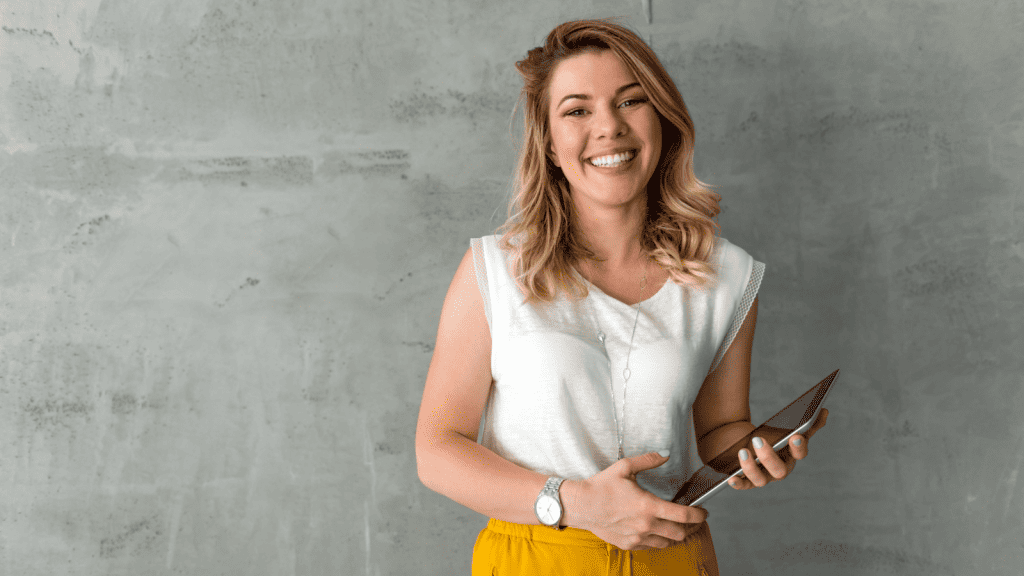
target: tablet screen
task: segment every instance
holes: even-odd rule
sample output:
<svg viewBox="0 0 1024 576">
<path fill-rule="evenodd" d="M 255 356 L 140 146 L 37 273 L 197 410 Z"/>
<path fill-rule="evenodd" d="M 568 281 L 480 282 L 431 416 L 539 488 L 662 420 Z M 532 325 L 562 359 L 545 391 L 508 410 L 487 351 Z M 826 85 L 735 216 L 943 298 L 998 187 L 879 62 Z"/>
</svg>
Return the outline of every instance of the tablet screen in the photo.
<svg viewBox="0 0 1024 576">
<path fill-rule="evenodd" d="M 696 472 L 684 483 L 672 501 L 685 505 L 689 505 L 716 488 L 741 469 L 738 457 L 739 450 L 749 445 L 753 437 L 759 436 L 773 446 L 786 439 L 802 426 L 809 424 L 817 413 L 835 378 L 839 371 L 836 370 L 789 405 L 746 436 L 741 439 L 717 456 Z M 777 452 L 783 457 L 788 455 L 788 444 Z"/>
</svg>

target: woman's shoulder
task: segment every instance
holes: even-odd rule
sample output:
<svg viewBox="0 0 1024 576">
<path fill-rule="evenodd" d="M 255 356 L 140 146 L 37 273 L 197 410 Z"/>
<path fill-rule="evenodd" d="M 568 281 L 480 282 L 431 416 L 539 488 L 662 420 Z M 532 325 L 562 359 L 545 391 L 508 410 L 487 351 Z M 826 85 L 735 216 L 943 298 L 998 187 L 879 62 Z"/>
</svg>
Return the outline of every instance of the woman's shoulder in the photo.
<svg viewBox="0 0 1024 576">
<path fill-rule="evenodd" d="M 472 241 L 485 241 L 498 246 L 502 245 L 507 237 L 508 243 L 513 246 L 519 245 L 523 240 L 525 235 L 522 233 L 510 235 L 505 235 L 498 233 L 494 233 L 489 235 L 484 235 L 479 237 L 471 238 Z"/>
<path fill-rule="evenodd" d="M 753 256 L 746 250 L 740 246 L 731 242 L 724 237 L 716 236 L 714 252 L 720 263 L 733 262 L 748 262 L 753 260 Z"/>
<path fill-rule="evenodd" d="M 471 238 L 470 243 L 475 261 L 481 272 L 485 269 L 489 270 L 489 274 L 495 274 L 503 270 L 502 278 L 510 274 L 511 251 L 504 246 L 503 237 L 499 234 L 493 234 Z"/>
<path fill-rule="evenodd" d="M 743 289 L 753 277 L 759 278 L 763 274 L 764 264 L 759 262 L 744 248 L 722 237 L 716 237 L 714 264 L 717 276 L 716 285 L 721 289 L 731 292 Z"/>
<path fill-rule="evenodd" d="M 485 255 L 505 261 L 510 259 L 517 246 L 521 245 L 522 239 L 522 235 L 511 236 L 507 237 L 501 234 L 493 234 L 476 237 L 470 239 L 471 247 L 481 252 L 481 256 Z"/>
</svg>

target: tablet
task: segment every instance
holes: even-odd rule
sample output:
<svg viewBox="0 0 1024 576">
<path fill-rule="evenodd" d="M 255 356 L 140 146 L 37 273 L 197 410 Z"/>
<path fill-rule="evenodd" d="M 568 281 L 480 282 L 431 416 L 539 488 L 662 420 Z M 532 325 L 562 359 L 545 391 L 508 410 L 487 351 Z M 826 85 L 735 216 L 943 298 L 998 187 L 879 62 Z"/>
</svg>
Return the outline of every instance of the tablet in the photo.
<svg viewBox="0 0 1024 576">
<path fill-rule="evenodd" d="M 824 401 L 839 370 L 836 370 L 820 382 L 754 430 L 717 456 L 693 474 L 682 486 L 671 501 L 688 506 L 697 506 L 704 502 L 727 484 L 728 479 L 742 472 L 738 457 L 739 450 L 748 446 L 753 437 L 758 436 L 770 443 L 780 456 L 785 457 L 789 454 L 788 439 L 793 435 L 807 431 L 816 419 Z"/>
</svg>

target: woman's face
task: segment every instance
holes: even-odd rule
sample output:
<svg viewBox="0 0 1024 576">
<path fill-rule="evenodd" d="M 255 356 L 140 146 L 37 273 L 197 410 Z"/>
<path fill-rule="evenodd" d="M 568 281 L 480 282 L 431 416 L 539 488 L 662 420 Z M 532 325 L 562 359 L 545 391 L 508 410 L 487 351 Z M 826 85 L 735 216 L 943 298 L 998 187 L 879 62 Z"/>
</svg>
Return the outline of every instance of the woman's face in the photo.
<svg viewBox="0 0 1024 576">
<path fill-rule="evenodd" d="M 574 203 L 595 206 L 621 206 L 646 194 L 646 186 L 656 167 L 661 153 L 662 133 L 658 114 L 634 76 L 611 50 L 585 52 L 564 60 L 557 65 L 551 76 L 549 88 L 549 117 L 551 148 L 548 156 L 561 168 L 569 183 Z"/>
</svg>

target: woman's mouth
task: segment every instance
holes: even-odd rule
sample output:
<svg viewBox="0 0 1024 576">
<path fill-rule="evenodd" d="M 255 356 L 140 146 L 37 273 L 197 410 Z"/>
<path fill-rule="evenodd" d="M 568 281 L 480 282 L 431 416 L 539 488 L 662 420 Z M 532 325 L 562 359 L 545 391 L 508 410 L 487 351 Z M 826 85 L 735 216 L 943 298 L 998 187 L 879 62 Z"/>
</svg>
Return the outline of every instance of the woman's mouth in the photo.
<svg viewBox="0 0 1024 576">
<path fill-rule="evenodd" d="M 613 168 L 618 167 L 632 160 L 636 155 L 636 150 L 631 150 L 620 153 L 590 158 L 588 162 L 594 166 L 604 168 Z"/>
</svg>

